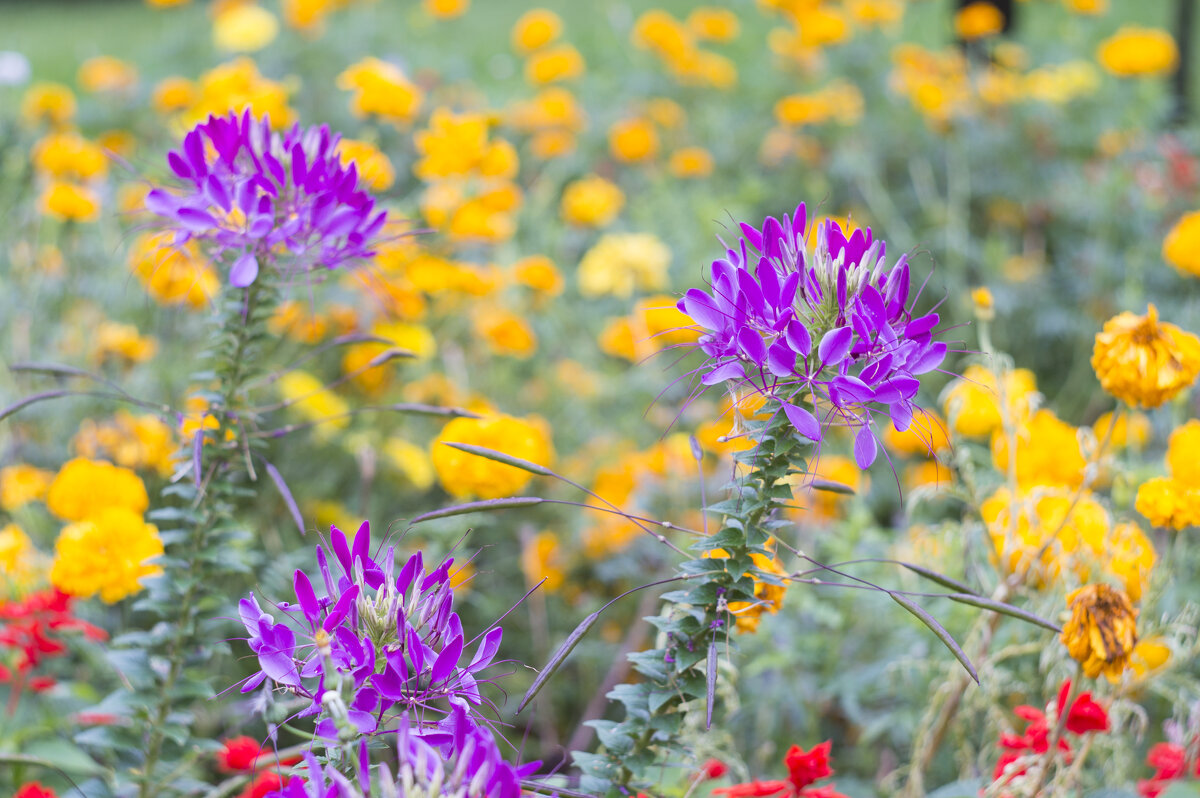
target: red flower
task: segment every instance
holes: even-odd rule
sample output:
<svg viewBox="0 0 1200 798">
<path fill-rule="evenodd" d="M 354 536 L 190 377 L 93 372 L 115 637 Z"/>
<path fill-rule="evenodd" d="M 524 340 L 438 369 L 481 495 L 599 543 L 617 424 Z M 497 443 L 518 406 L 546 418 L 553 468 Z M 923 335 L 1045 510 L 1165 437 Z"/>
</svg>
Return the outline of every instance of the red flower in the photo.
<svg viewBox="0 0 1200 798">
<path fill-rule="evenodd" d="M 711 780 L 719 778 L 725 775 L 728 770 L 727 766 L 722 762 L 714 758 L 710 758 L 701 766 L 701 775 L 703 779 Z"/>
<path fill-rule="evenodd" d="M 1072 705 L 1068 713 L 1066 723 L 1066 730 L 1076 734 L 1082 734 L 1093 731 L 1106 732 L 1110 729 L 1108 714 L 1104 707 L 1094 701 L 1090 693 L 1085 691 L 1078 696 Z M 1072 683 L 1068 680 L 1063 684 L 1058 697 L 1057 706 L 1061 716 Z"/>
<path fill-rule="evenodd" d="M 224 772 L 246 772 L 255 770 L 255 764 L 258 757 L 270 750 L 262 748 L 253 738 L 246 736 L 240 736 L 225 740 L 222 748 L 216 755 L 218 768 Z"/>
<path fill-rule="evenodd" d="M 267 771 L 259 774 L 243 790 L 237 798 L 263 798 L 270 793 L 280 791 L 285 787 L 289 780 L 274 771 Z"/>
<path fill-rule="evenodd" d="M 781 780 L 761 781 L 756 780 L 742 784 L 733 785 L 729 787 L 712 790 L 712 795 L 724 795 L 728 798 L 762 798 L 789 791 L 789 786 L 787 782 Z"/>
<path fill-rule="evenodd" d="M 800 793 L 801 798 L 849 798 L 843 794 L 836 792 L 833 784 L 817 787 L 812 787 L 804 789 Z"/>
<path fill-rule="evenodd" d="M 76 714 L 73 719 L 75 723 L 82 725 L 112 725 L 117 723 L 119 719 L 117 715 L 109 713 L 84 711 Z"/>
<path fill-rule="evenodd" d="M 817 781 L 828 777 L 834 773 L 833 769 L 829 766 L 829 757 L 832 745 L 831 741 L 826 741 L 813 747 L 810 751 L 806 752 L 797 745 L 793 745 L 785 755 L 784 762 L 789 772 L 789 780 L 798 794 L 806 787 Z"/>
<path fill-rule="evenodd" d="M 1169 780 L 1139 780 L 1137 787 L 1138 794 L 1146 798 L 1157 798 L 1165 791 L 1169 784 Z"/>
<path fill-rule="evenodd" d="M 1183 776 L 1186 769 L 1186 752 L 1181 746 L 1169 743 L 1159 743 L 1151 747 L 1147 755 L 1146 763 L 1157 770 L 1154 780 L 1173 780 Z"/>
<path fill-rule="evenodd" d="M 25 784 L 14 793 L 13 798 L 58 798 L 55 792 L 37 782 L 31 782 Z"/>
</svg>

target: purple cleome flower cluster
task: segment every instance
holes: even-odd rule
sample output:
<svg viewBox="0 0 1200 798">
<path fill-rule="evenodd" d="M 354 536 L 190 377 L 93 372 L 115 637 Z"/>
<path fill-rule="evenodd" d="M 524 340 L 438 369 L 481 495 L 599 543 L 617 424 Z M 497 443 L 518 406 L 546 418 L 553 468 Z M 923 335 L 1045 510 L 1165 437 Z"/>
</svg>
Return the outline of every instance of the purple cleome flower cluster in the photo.
<svg viewBox="0 0 1200 798">
<path fill-rule="evenodd" d="M 338 572 L 332 570 L 324 548 L 318 545 L 316 554 L 325 592 L 320 596 L 303 570 L 294 572 L 295 603 L 279 603 L 287 622 L 278 622 L 263 610 L 252 593 L 239 604 L 240 617 L 248 633 L 247 641 L 262 668 L 241 687 L 245 693 L 269 681 L 275 688 L 312 701 L 300 716 L 320 716 L 315 731 L 326 740 L 346 740 L 387 730 L 390 721 L 411 710 L 435 725 L 454 707 L 477 708 L 483 704 L 476 676 L 494 662 L 504 632 L 498 625 L 483 634 L 472 658 L 466 659 L 467 643 L 458 614 L 454 612 L 449 558 L 427 573 L 419 551 L 397 569 L 391 546 L 379 563 L 370 556 L 370 522 L 364 522 L 350 544 L 342 531 L 331 527 L 331 547 Z"/>
<path fill-rule="evenodd" d="M 334 269 L 350 261 L 372 257 L 371 244 L 386 222 L 386 210 L 376 210 L 374 198 L 360 187 L 356 165 L 342 166 L 338 149 L 340 138 L 324 126 L 302 129 L 297 125 L 284 134 L 273 132 L 268 118 L 254 119 L 248 111 L 210 118 L 185 135 L 181 149 L 168 153 L 168 166 L 185 185 L 182 194 L 156 188 L 147 194 L 146 209 L 167 220 L 176 232 L 176 244 L 199 238 L 209 244 L 212 257 L 229 265 L 229 280 L 236 288 L 252 285 L 263 265 L 271 265 L 289 272 L 303 272 L 318 266 Z M 291 258 L 285 267 L 278 260 L 284 252 Z"/>
<path fill-rule="evenodd" d="M 847 235 L 835 220 L 827 220 L 812 231 L 806 231 L 806 208 L 802 202 L 791 217 L 767 218 L 760 229 L 742 222 L 739 244 L 711 264 L 711 291 L 689 289 L 677 306 L 704 331 L 697 344 L 709 359 L 700 370 L 702 385 L 729 383 L 737 389 L 748 389 L 778 401 L 791 424 L 802 436 L 820 443 L 825 428 L 835 423 L 857 429 L 854 448 L 857 464 L 864 469 L 874 462 L 878 449 L 874 429 L 874 415 L 886 412 L 896 429 L 903 431 L 912 423 L 920 376 L 939 367 L 947 351 L 947 344 L 933 340 L 939 318 L 936 312 L 914 317 L 910 299 L 910 269 L 904 255 L 889 269 L 885 267 L 886 246 L 866 229 Z M 799 403 L 810 395 L 819 417 Z M 809 237 L 816 238 L 812 250 L 807 247 Z"/>
</svg>

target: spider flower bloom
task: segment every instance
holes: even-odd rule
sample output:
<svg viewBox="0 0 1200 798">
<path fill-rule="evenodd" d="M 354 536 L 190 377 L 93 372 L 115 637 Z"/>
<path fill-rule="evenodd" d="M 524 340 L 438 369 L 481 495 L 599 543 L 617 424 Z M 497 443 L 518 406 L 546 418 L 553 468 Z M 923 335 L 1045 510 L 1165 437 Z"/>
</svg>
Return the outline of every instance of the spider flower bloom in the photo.
<svg viewBox="0 0 1200 798">
<path fill-rule="evenodd" d="M 1110 682 L 1116 683 L 1129 663 L 1129 658 L 1137 642 L 1136 625 L 1137 613 L 1126 594 L 1103 583 L 1097 583 L 1075 590 L 1067 599 L 1072 614 L 1068 623 L 1064 625 L 1061 637 L 1071 657 L 1080 663 L 1086 676 L 1093 679 L 1103 673 Z"/>
<path fill-rule="evenodd" d="M 376 209 L 374 198 L 361 187 L 356 165 L 342 163 L 339 150 L 340 138 L 325 126 L 302 129 L 297 125 L 284 134 L 272 131 L 269 118 L 256 119 L 246 112 L 210 118 L 185 135 L 181 149 L 168 153 L 168 166 L 184 184 L 181 193 L 156 188 L 147 194 L 146 209 L 169 221 L 177 246 L 196 238 L 206 243 L 214 260 L 228 267 L 230 284 L 239 287 L 251 286 L 263 266 L 272 266 L 283 273 L 302 272 L 320 266 L 331 269 L 372 256 L 371 244 L 386 222 L 386 211 Z"/>
<path fill-rule="evenodd" d="M 323 714 L 316 727 L 318 735 L 335 739 L 375 733 L 388 716 L 415 707 L 434 710 L 449 703 L 477 706 L 483 702 L 475 675 L 492 664 L 504 632 L 498 625 L 481 635 L 474 656 L 464 660 L 467 641 L 458 615 L 454 611 L 449 558 L 427 573 L 419 551 L 397 568 L 394 550 L 389 547 L 380 562 L 370 557 L 370 527 L 365 521 L 351 543 L 337 527 L 331 529 L 331 548 L 338 571 L 332 570 L 324 548 L 318 545 L 316 555 L 324 589 L 320 596 L 303 570 L 294 574 L 295 603 L 278 604 L 288 621 L 278 623 L 261 608 L 253 594 L 239 602 L 239 612 L 261 669 L 242 686 L 244 693 L 269 680 L 275 687 L 313 701 L 301 715 Z"/>
<path fill-rule="evenodd" d="M 1103 389 L 1115 397 L 1133 406 L 1157 407 L 1191 385 L 1200 373 L 1200 338 L 1172 324 L 1159 321 L 1157 308 L 1151 303 L 1144 317 L 1125 311 L 1106 322 L 1101 332 L 1097 334 L 1091 363 Z"/>
<path fill-rule="evenodd" d="M 865 229 L 848 236 L 835 220 L 826 220 L 805 236 L 806 209 L 802 203 L 791 217 L 767 217 L 760 230 L 743 222 L 739 244 L 711 264 L 711 292 L 691 288 L 677 305 L 703 332 L 697 344 L 710 359 L 701 370 L 703 386 L 729 382 L 736 391 L 751 391 L 778 400 L 792 425 L 805 437 L 819 443 L 825 426 L 836 422 L 858 430 L 854 454 L 859 467 L 869 467 L 877 453 L 873 414 L 887 412 L 898 432 L 908 429 L 917 408 L 914 402 L 920 386 L 919 376 L 940 366 L 948 347 L 933 338 L 940 317 L 935 313 L 914 317 L 909 301 L 910 271 L 904 255 L 890 268 L 885 268 L 885 244 Z M 811 393 L 823 421 L 798 403 Z"/>
</svg>

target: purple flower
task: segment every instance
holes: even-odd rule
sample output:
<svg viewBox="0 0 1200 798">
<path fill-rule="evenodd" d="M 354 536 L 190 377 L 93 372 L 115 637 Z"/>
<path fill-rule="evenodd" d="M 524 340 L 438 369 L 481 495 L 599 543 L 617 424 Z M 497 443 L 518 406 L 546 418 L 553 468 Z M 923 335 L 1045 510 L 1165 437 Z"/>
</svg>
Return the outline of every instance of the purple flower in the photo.
<svg viewBox="0 0 1200 798">
<path fill-rule="evenodd" d="M 350 261 L 372 257 L 371 245 L 386 221 L 386 211 L 376 209 L 374 199 L 360 187 L 356 165 L 342 166 L 338 149 L 340 139 L 325 126 L 302 129 L 298 126 L 283 134 L 271 130 L 269 118 L 253 119 L 248 111 L 210 118 L 185 135 L 181 149 L 168 153 L 168 165 L 183 184 L 180 193 L 157 188 L 147 194 L 146 208 L 166 220 L 175 231 L 177 244 L 196 238 L 207 243 L 212 257 L 228 267 L 230 284 L 240 288 L 251 285 L 265 266 L 286 273 L 300 273 L 319 266 L 332 270 Z"/>
<path fill-rule="evenodd" d="M 947 351 L 947 344 L 933 340 L 939 318 L 936 312 L 914 317 L 910 299 L 910 270 L 905 256 L 886 268 L 886 246 L 866 229 L 847 235 L 835 220 L 828 220 L 806 232 L 806 209 L 802 203 L 791 217 L 767 217 L 760 230 L 743 222 L 738 244 L 712 263 L 710 292 L 691 288 L 677 305 L 703 331 L 697 345 L 709 357 L 700 371 L 702 386 L 726 383 L 776 399 L 790 422 L 803 437 L 821 442 L 824 428 L 834 423 L 857 429 L 854 450 L 859 467 L 867 468 L 876 459 L 875 416 L 885 412 L 896 429 L 903 431 L 911 424 L 921 375 L 939 367 Z M 815 400 L 811 408 L 801 405 L 810 394 Z M 808 249 L 808 238 L 816 238 L 812 250 Z"/>
</svg>

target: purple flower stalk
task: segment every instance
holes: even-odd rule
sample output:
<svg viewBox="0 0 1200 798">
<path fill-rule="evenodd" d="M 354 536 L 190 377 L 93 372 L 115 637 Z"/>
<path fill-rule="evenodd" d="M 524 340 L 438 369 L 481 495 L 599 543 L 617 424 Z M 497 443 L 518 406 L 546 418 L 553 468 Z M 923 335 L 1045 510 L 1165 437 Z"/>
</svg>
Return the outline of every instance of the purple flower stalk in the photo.
<svg viewBox="0 0 1200 798">
<path fill-rule="evenodd" d="M 210 118 L 185 135 L 181 149 L 168 153 L 168 165 L 184 186 L 180 194 L 157 188 L 147 194 L 146 208 L 173 226 L 179 244 L 195 238 L 208 243 L 211 257 L 229 266 L 229 282 L 236 287 L 250 286 L 265 265 L 286 273 L 303 272 L 321 265 L 329 270 L 374 255 L 370 247 L 386 221 L 386 211 L 376 210 L 374 198 L 360 187 L 356 165 L 342 166 L 338 149 L 340 138 L 325 126 L 302 129 L 297 125 L 284 134 L 272 131 L 268 117 L 254 119 L 248 111 Z"/>
<path fill-rule="evenodd" d="M 480 636 L 473 656 L 467 657 L 467 643 L 458 614 L 454 612 L 449 570 L 454 560 L 449 558 L 427 573 L 420 551 L 410 557 L 397 572 L 394 549 L 389 547 L 379 563 L 370 556 L 370 522 L 363 522 L 351 546 L 342 531 L 331 527 L 331 547 L 337 571 L 332 570 L 323 546 L 315 548 L 323 589 L 320 595 L 302 570 L 294 573 L 295 602 L 277 605 L 286 619 L 280 623 L 263 610 L 252 593 L 239 604 L 240 617 L 248 633 L 247 641 L 261 667 L 241 688 L 245 693 L 269 681 L 274 688 L 311 700 L 301 716 L 319 715 L 316 734 L 327 739 L 348 740 L 385 731 L 391 719 L 405 712 L 446 714 L 451 706 L 478 707 L 483 704 L 476 675 L 491 665 L 498 651 L 503 633 L 498 624 Z"/>
<path fill-rule="evenodd" d="M 860 468 L 869 467 L 878 455 L 873 416 L 886 412 L 896 429 L 903 431 L 911 425 L 921 375 L 938 368 L 945 356 L 947 344 L 933 340 L 939 318 L 936 312 L 914 317 L 910 300 L 910 272 L 905 255 L 887 269 L 884 242 L 873 238 L 869 228 L 847 236 L 837 222 L 828 219 L 811 232 L 816 244 L 808 250 L 805 206 L 802 202 L 791 217 L 767 217 L 760 230 L 743 222 L 738 245 L 711 264 L 711 292 L 691 288 L 677 305 L 703 332 L 697 345 L 709 358 L 700 371 L 703 386 L 730 383 L 734 389 L 748 389 L 778 401 L 790 422 L 802 436 L 820 443 L 824 428 L 836 423 L 856 429 L 855 457 Z M 799 403 L 811 395 L 820 418 Z"/>
</svg>

